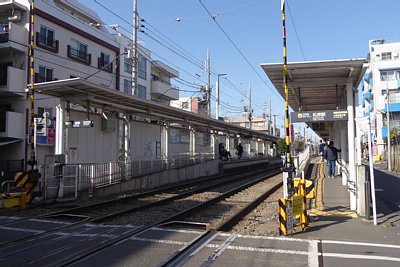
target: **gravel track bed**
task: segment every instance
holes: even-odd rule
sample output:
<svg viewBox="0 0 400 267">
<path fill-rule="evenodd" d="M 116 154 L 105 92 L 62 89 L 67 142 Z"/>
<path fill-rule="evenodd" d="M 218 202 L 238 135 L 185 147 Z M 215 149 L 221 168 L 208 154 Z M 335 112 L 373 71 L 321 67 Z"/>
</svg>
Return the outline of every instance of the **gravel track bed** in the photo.
<svg viewBox="0 0 400 267">
<path fill-rule="evenodd" d="M 233 233 L 238 233 L 244 235 L 273 236 L 279 236 L 279 224 L 278 201 L 283 195 L 283 190 L 284 189 L 280 188 L 270 196 L 266 200 L 260 204 L 251 212 L 240 222 L 230 231 Z"/>
<path fill-rule="evenodd" d="M 100 198 L 88 199 L 81 199 L 65 201 L 57 201 L 45 203 L 38 205 L 33 204 L 26 209 L 22 210 L 18 208 L 13 208 L 4 210 L 0 210 L 0 216 L 6 216 L 29 217 L 33 217 L 43 215 L 49 213 L 71 208 L 93 204 L 109 200 L 119 199 L 140 194 L 141 193 L 140 189 L 135 191 L 127 192 L 105 196 Z M 141 201 L 154 201 L 154 196 L 150 196 L 149 199 L 141 198 Z M 240 175 L 246 176 L 247 171 L 242 174 L 238 173 L 231 176 L 234 177 Z M 193 185 L 186 188 L 190 190 L 190 187 L 196 187 Z M 118 205 L 114 204 L 114 208 Z M 219 177 L 215 180 L 220 179 Z M 201 180 L 198 181 L 201 183 Z M 179 190 L 180 192 L 183 190 Z"/>
<path fill-rule="evenodd" d="M 215 227 L 222 223 L 227 219 L 244 207 L 257 198 L 262 194 L 270 189 L 274 186 L 282 181 L 282 174 L 273 176 L 269 179 L 252 186 L 249 188 L 236 194 L 228 199 L 222 201 L 217 204 L 210 207 L 205 210 L 200 212 L 194 216 L 184 220 L 206 223 L 211 223 Z M 269 197 L 266 201 L 267 201 L 271 198 Z M 277 211 L 277 205 L 276 208 Z"/>
<path fill-rule="evenodd" d="M 200 193 L 195 194 L 173 202 L 143 210 L 139 212 L 130 213 L 123 216 L 106 221 L 105 223 L 110 224 L 119 224 L 144 225 L 148 225 L 160 220 L 165 219 L 176 214 L 177 213 L 193 207 L 199 204 L 207 201 L 218 196 L 224 192 L 226 192 L 235 188 L 242 184 L 252 181 L 257 177 L 261 177 L 261 175 L 257 175 L 259 176 L 245 178 L 242 180 L 236 181 L 213 188 L 211 191 Z"/>
</svg>

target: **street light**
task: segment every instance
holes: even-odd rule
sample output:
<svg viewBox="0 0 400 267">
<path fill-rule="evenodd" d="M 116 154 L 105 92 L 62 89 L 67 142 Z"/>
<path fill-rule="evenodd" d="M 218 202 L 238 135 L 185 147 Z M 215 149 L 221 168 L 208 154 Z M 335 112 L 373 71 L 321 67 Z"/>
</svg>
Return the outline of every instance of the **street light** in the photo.
<svg viewBox="0 0 400 267">
<path fill-rule="evenodd" d="M 219 80 L 220 76 L 224 76 L 228 75 L 226 73 L 222 73 L 217 75 L 216 92 L 216 118 L 218 121 L 219 117 Z"/>
</svg>

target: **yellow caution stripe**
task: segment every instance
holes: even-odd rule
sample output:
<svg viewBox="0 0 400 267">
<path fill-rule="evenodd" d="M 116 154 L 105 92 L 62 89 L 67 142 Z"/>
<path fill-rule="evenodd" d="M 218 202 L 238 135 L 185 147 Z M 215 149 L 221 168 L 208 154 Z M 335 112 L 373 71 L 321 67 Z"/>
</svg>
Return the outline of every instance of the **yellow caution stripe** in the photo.
<svg viewBox="0 0 400 267">
<path fill-rule="evenodd" d="M 286 236 L 288 235 L 287 226 L 286 206 L 286 199 L 282 198 L 280 198 L 278 202 L 279 220 L 279 234 L 282 235 Z"/>
</svg>

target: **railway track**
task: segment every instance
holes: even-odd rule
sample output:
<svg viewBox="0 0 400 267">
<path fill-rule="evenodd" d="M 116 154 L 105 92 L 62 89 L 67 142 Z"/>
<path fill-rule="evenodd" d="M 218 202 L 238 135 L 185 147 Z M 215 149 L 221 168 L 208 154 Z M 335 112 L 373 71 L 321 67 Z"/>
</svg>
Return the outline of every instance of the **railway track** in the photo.
<svg viewBox="0 0 400 267">
<path fill-rule="evenodd" d="M 211 184 L 198 186 L 191 185 L 189 190 L 180 189 L 173 192 L 155 193 L 155 190 L 152 195 L 148 192 L 141 197 L 135 196 L 138 201 L 136 206 L 132 207 L 132 203 L 128 203 L 129 209 L 117 208 L 121 210 L 107 215 L 103 214 L 110 211 L 110 206 L 114 205 L 114 212 L 116 203 L 120 206 L 124 200 L 104 202 L 51 213 L 40 218 L 56 218 L 60 219 L 71 218 L 78 221 L 35 235 L 26 237 L 3 244 L 0 248 L 0 263 L 16 255 L 39 248 L 48 247 L 48 253 L 34 254 L 26 261 L 18 261 L 18 265 L 23 264 L 44 265 L 51 262 L 51 266 L 63 266 L 72 263 L 126 239 L 139 234 L 155 226 L 186 218 L 191 219 L 193 213 L 219 202 L 234 201 L 229 204 L 224 202 L 219 205 L 234 205 L 239 207 L 229 216 L 230 220 L 224 218 L 214 230 L 224 230 L 249 211 L 256 201 L 263 201 L 261 195 L 252 201 L 248 200 L 247 204 L 237 205 L 238 201 L 239 192 L 253 186 L 257 188 L 256 184 L 268 178 L 264 176 L 259 179 L 238 177 L 234 179 L 229 179 L 229 186 L 225 178 Z M 166 209 L 170 211 L 162 216 L 153 217 L 153 219 L 142 226 L 130 228 L 124 227 L 104 227 L 102 231 L 95 234 L 90 234 L 91 228 L 86 224 L 96 222 L 103 222 L 125 214 L 130 214 L 156 207 L 156 213 L 161 214 L 160 210 Z M 74 231 L 80 235 L 87 235 L 85 242 L 97 239 L 103 239 L 92 245 L 77 249 L 77 244 L 70 244 L 60 247 L 57 244 L 67 238 L 63 236 L 46 240 L 49 236 L 54 237 L 56 231 Z M 177 202 L 187 202 L 195 195 L 203 200 L 200 204 L 194 205 L 181 211 L 183 207 L 171 209 L 168 205 L 173 205 Z M 205 191 L 213 188 L 214 194 L 205 197 Z M 101 206 L 106 208 L 101 212 L 97 211 L 93 213 L 93 209 L 99 209 Z M 257 195 L 243 191 L 241 195 Z M 208 222 L 213 226 L 217 222 Z M 222 190 L 225 193 L 214 193 Z M 276 171 L 269 176 L 280 172 Z M 21 249 L 20 243 L 24 244 Z M 101 238 L 105 236 L 112 238 Z M 236 197 L 229 197 L 236 194 Z"/>
</svg>

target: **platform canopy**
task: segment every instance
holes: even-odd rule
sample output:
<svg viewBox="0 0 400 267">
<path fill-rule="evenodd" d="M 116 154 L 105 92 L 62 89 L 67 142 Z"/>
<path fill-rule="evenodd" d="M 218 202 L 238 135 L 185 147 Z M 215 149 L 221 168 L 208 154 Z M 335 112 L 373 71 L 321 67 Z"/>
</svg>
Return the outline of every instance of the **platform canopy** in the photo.
<svg viewBox="0 0 400 267">
<path fill-rule="evenodd" d="M 356 90 L 366 70 L 366 59 L 348 59 L 344 60 L 314 61 L 297 62 L 288 63 L 289 106 L 296 112 L 334 110 L 340 110 L 347 109 L 346 89 L 349 84 Z M 263 69 L 280 95 L 285 99 L 285 94 L 283 84 L 283 63 L 261 63 Z M 333 122 L 331 121 L 321 121 L 317 123 L 306 123 L 322 138 L 328 138 L 330 126 Z"/>
<path fill-rule="evenodd" d="M 176 123 L 188 126 L 192 126 L 196 129 L 204 129 L 217 131 L 221 131 L 227 134 L 238 135 L 243 138 L 258 138 L 263 140 L 276 142 L 279 138 L 275 136 L 270 135 L 243 127 L 230 124 L 223 121 L 213 119 L 153 101 L 148 100 L 134 96 L 90 82 L 80 78 L 72 78 L 74 79 L 60 80 L 35 84 L 35 90 L 40 93 L 59 98 L 65 101 L 69 101 L 75 104 L 79 104 L 86 107 L 88 103 L 90 107 L 98 108 L 104 110 L 149 118 L 155 122 Z"/>
</svg>

